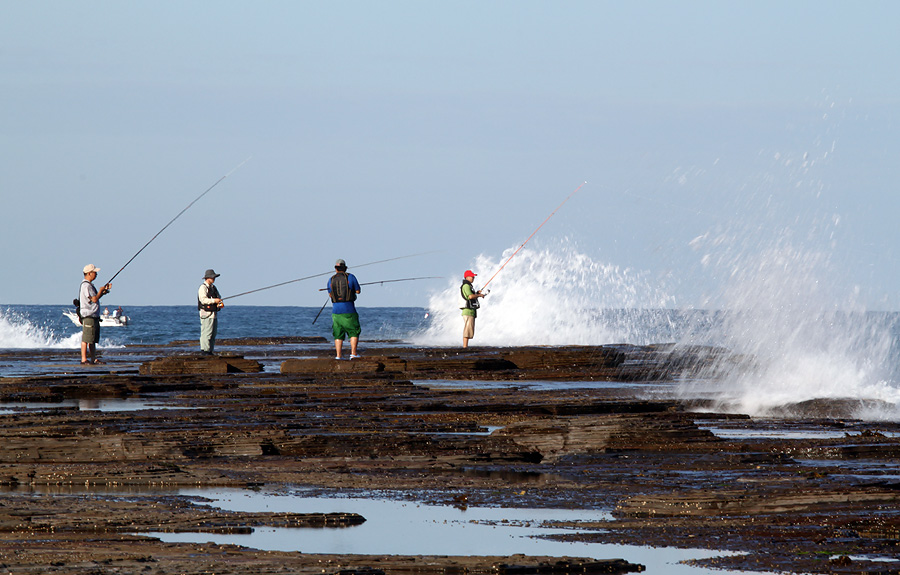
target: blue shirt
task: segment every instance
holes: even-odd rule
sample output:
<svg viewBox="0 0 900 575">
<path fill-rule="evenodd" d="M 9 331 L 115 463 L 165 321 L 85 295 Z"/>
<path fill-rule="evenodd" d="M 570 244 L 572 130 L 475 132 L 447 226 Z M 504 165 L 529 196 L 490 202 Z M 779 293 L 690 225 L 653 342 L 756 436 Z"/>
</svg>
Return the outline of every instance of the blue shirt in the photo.
<svg viewBox="0 0 900 575">
<path fill-rule="evenodd" d="M 333 302 L 332 314 L 338 314 L 357 313 L 354 302 Z M 354 275 L 347 272 L 349 288 L 353 293 L 361 291 L 360 285 Z M 327 286 L 327 290 L 330 296 L 331 292 L 331 278 L 328 279 Z"/>
</svg>

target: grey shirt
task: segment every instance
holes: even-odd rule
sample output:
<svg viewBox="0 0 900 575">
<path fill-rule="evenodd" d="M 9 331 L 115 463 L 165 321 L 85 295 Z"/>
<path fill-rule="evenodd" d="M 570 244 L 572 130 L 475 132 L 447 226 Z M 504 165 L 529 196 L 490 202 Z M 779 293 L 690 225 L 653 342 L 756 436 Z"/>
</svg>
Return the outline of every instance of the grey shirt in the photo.
<svg viewBox="0 0 900 575">
<path fill-rule="evenodd" d="M 95 302 L 91 299 L 99 293 L 91 282 L 84 280 L 81 285 L 79 299 L 80 297 L 80 314 L 82 318 L 91 317 L 99 317 L 99 301 Z"/>
</svg>

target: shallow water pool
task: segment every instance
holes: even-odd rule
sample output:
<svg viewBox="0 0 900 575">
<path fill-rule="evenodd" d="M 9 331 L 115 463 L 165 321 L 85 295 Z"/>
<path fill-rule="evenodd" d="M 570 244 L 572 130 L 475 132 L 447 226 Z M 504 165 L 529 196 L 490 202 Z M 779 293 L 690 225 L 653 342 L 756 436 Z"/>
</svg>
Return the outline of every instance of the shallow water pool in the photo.
<svg viewBox="0 0 900 575">
<path fill-rule="evenodd" d="M 516 554 L 582 557 L 598 559 L 620 558 L 647 566 L 645 573 L 653 575 L 725 575 L 739 572 L 704 569 L 685 565 L 680 561 L 727 555 L 731 553 L 696 549 L 660 548 L 547 540 L 540 536 L 575 533 L 584 530 L 555 528 L 554 522 L 587 522 L 611 519 L 610 513 L 602 511 L 559 509 L 525 509 L 441 506 L 376 498 L 336 497 L 310 497 L 301 492 L 287 494 L 254 492 L 243 490 L 183 490 L 178 494 L 211 499 L 209 505 L 230 510 L 248 512 L 270 512 L 319 513 L 340 512 L 357 513 L 367 518 L 363 525 L 341 528 L 258 528 L 252 534 L 228 535 L 201 533 L 151 533 L 165 542 L 213 542 L 219 544 L 235 544 L 264 550 L 293 551 L 319 554 L 458 555 L 462 556 L 495 555 L 506 556 Z"/>
</svg>

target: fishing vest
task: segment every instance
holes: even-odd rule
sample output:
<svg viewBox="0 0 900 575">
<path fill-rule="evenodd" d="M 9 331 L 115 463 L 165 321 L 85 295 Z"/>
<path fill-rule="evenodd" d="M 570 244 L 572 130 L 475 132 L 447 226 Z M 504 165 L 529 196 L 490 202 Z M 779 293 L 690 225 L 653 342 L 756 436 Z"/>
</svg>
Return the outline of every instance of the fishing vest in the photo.
<svg viewBox="0 0 900 575">
<path fill-rule="evenodd" d="M 207 304 L 202 304 L 198 295 L 198 310 L 213 312 L 217 312 L 219 308 L 217 303 Z M 207 292 L 207 297 L 212 298 L 221 298 L 221 297 L 214 284 L 208 285 Z"/>
<path fill-rule="evenodd" d="M 470 282 L 464 279 L 460 288 L 460 294 L 463 300 L 465 305 L 459 309 L 478 309 L 480 305 L 477 298 L 473 300 L 465 296 L 464 287 L 468 284 L 471 289 L 473 294 L 476 293 L 474 288 Z"/>
<path fill-rule="evenodd" d="M 331 278 L 331 289 L 330 293 L 331 301 L 335 303 L 342 302 L 352 302 L 356 300 L 356 292 L 350 289 L 348 274 L 345 272 L 339 272 Z"/>
</svg>

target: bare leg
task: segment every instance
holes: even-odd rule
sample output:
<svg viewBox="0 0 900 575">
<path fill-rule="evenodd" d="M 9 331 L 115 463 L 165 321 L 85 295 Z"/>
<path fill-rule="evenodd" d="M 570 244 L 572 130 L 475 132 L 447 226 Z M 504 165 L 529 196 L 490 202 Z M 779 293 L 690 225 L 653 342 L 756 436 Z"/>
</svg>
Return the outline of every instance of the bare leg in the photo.
<svg viewBox="0 0 900 575">
<path fill-rule="evenodd" d="M 343 340 L 337 339 L 335 339 L 335 343 L 336 355 L 337 358 L 340 358 L 342 353 L 342 348 Z"/>
<path fill-rule="evenodd" d="M 87 361 L 87 357 L 88 345 L 86 342 L 81 342 L 81 362 L 84 363 Z"/>
<path fill-rule="evenodd" d="M 358 337 L 352 337 L 350 338 L 351 350 L 351 356 L 357 356 Z"/>
<path fill-rule="evenodd" d="M 464 316 L 463 343 L 463 348 L 468 348 L 469 340 L 473 338 L 475 333 L 475 317 L 471 316 Z"/>
</svg>

